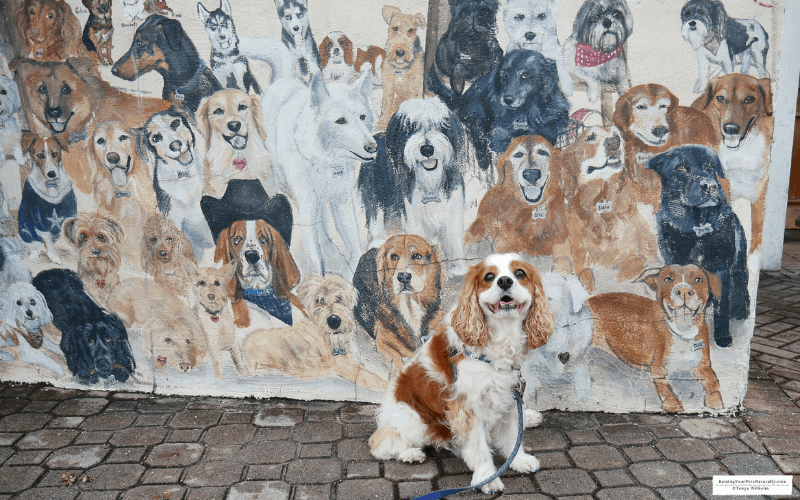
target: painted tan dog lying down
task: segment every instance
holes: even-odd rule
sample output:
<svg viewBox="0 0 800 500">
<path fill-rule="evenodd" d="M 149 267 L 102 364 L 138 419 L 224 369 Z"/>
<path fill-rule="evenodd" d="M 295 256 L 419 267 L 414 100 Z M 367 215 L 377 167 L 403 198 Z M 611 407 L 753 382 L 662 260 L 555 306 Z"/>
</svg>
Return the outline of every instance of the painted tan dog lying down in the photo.
<svg viewBox="0 0 800 500">
<path fill-rule="evenodd" d="M 701 383 L 706 391 L 705 406 L 720 410 L 723 406 L 718 380 L 710 363 L 709 328 L 704 316 L 710 298 L 721 296 L 721 282 L 718 276 L 695 265 L 668 265 L 663 268 L 646 270 L 636 281 L 645 283 L 656 292 L 657 300 L 628 293 L 605 293 L 592 296 L 588 300 L 594 322 L 593 344 L 613 354 L 626 363 L 637 368 L 649 369 L 664 411 L 681 412 L 684 408 L 667 379 L 679 371 L 690 371 Z"/>
<path fill-rule="evenodd" d="M 247 336 L 242 345 L 242 352 L 245 363 L 251 375 L 255 375 L 257 370 L 265 370 L 276 373 L 286 374 L 300 378 L 319 378 L 329 375 L 337 375 L 358 385 L 374 391 L 384 391 L 388 382 L 367 370 L 352 355 L 333 356 L 330 344 L 326 337 L 310 319 L 303 318 L 289 327 L 258 330 Z"/>
</svg>

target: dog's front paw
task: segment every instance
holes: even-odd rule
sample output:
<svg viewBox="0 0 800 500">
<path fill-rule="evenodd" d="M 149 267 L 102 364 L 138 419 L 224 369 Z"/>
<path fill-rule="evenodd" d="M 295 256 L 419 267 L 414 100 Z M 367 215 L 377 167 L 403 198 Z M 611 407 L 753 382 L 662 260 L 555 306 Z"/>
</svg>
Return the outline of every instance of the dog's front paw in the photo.
<svg viewBox="0 0 800 500">
<path fill-rule="evenodd" d="M 504 490 L 504 485 L 500 478 L 497 478 L 492 481 L 480 487 L 480 490 L 485 494 L 489 495 L 501 492 Z"/>
<path fill-rule="evenodd" d="M 426 458 L 425 453 L 419 448 L 408 448 L 399 454 L 398 457 L 399 460 L 408 463 L 419 462 L 423 462 Z"/>
<path fill-rule="evenodd" d="M 524 453 L 518 453 L 510 465 L 511 469 L 521 473 L 530 473 L 537 472 L 540 468 L 540 463 L 535 456 Z"/>
<path fill-rule="evenodd" d="M 706 406 L 710 408 L 717 409 L 721 409 L 723 406 L 723 402 L 719 391 L 714 391 L 706 395 L 705 402 Z"/>
<path fill-rule="evenodd" d="M 525 428 L 530 428 L 539 426 L 543 420 L 543 415 L 541 412 L 531 409 L 525 409 L 523 415 L 523 422 Z"/>
</svg>

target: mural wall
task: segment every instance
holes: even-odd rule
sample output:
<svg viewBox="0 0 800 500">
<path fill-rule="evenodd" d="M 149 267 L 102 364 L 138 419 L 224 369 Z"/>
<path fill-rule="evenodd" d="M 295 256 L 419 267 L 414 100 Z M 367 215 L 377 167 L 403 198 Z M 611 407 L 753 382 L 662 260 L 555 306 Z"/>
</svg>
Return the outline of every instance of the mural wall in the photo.
<svg viewBox="0 0 800 500">
<path fill-rule="evenodd" d="M 469 266 L 493 252 L 525 253 L 541 272 L 557 321 L 555 334 L 523 365 L 531 407 L 615 411 L 722 411 L 739 405 L 746 388 L 772 132 L 772 97 L 783 4 L 748 0 L 630 0 L 398 0 L 392 6 L 357 0 L 332 5 L 314 0 L 278 0 L 274 3 L 220 0 L 11 0 L 0 5 L 0 109 L 2 186 L 0 376 L 3 380 L 47 381 L 59 386 L 196 394 L 378 401 L 393 375 L 446 319 Z"/>
</svg>

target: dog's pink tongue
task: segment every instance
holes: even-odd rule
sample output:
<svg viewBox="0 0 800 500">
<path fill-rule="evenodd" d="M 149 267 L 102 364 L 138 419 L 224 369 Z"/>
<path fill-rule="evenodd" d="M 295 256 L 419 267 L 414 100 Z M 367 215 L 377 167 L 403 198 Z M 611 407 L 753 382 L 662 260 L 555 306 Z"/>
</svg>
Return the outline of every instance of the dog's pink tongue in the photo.
<svg viewBox="0 0 800 500">
<path fill-rule="evenodd" d="M 234 165 L 237 170 L 241 170 L 245 168 L 246 166 L 246 159 L 242 158 L 238 158 L 233 160 Z"/>
</svg>

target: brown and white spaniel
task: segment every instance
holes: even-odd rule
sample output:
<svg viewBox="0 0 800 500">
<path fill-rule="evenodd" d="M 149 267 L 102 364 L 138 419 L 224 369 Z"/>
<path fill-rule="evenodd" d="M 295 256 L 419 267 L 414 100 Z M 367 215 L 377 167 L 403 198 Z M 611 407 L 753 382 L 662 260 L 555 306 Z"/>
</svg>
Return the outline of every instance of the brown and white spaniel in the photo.
<svg viewBox="0 0 800 500">
<path fill-rule="evenodd" d="M 244 297 L 244 291 L 268 291 L 274 294 L 275 301 L 287 301 L 300 311 L 305 312 L 301 302 L 290 290 L 300 281 L 300 273 L 280 233 L 263 220 L 235 221 L 230 227 L 223 229 L 218 238 L 215 253 L 215 261 L 226 264 L 232 261 L 237 261 L 235 279 L 231 280 L 227 290 L 231 301 L 235 323 L 238 328 L 248 328 L 251 322 L 249 309 Z"/>
<path fill-rule="evenodd" d="M 322 41 L 319 46 L 319 51 L 323 75 L 326 81 L 339 81 L 348 83 L 360 73 L 367 69 L 363 64 L 368 63 L 368 68 L 372 71 L 373 81 L 380 80 L 381 76 L 378 70 L 386 54 L 385 49 L 375 46 L 355 46 L 351 40 L 341 31 L 331 31 Z"/>
<path fill-rule="evenodd" d="M 394 380 L 378 414 L 378 428 L 369 440 L 372 455 L 382 460 L 395 459 L 407 462 L 423 461 L 425 457 L 422 447 L 430 445 L 449 448 L 462 458 L 473 472 L 471 484 L 476 485 L 496 472 L 491 451 L 497 448 L 506 458 L 512 453 L 517 438 L 518 420 L 513 392 L 522 379 L 518 369 L 529 351 L 546 343 L 554 328 L 554 318 L 543 289 L 539 272 L 518 254 L 495 254 L 470 268 L 449 325 L 439 327 Z M 525 474 L 539 470 L 539 460 L 521 450 L 509 465 L 514 470 Z M 497 478 L 480 488 L 485 493 L 502 491 L 505 485 Z M 523 420 L 530 422 L 531 412 Z"/>
</svg>

